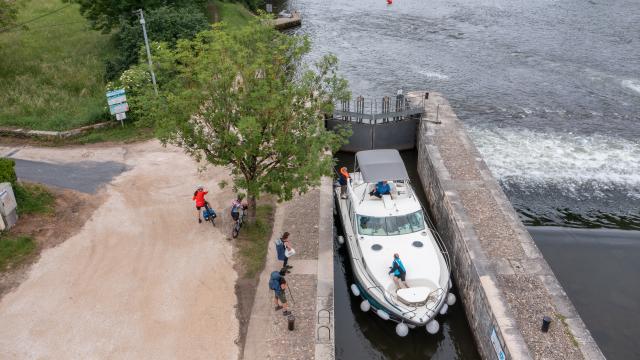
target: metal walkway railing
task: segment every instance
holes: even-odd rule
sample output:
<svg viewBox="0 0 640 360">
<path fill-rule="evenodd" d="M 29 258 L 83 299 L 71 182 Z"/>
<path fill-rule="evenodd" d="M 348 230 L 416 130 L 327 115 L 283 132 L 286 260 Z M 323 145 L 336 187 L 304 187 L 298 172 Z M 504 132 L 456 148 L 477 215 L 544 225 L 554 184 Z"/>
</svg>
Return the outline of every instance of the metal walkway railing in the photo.
<svg viewBox="0 0 640 360">
<path fill-rule="evenodd" d="M 381 101 L 375 100 L 367 100 L 362 96 L 346 101 L 342 101 L 334 105 L 333 119 L 369 124 L 375 124 L 399 121 L 419 115 L 424 112 L 424 98 L 405 96 L 400 93 L 394 97 L 384 96 Z"/>
</svg>

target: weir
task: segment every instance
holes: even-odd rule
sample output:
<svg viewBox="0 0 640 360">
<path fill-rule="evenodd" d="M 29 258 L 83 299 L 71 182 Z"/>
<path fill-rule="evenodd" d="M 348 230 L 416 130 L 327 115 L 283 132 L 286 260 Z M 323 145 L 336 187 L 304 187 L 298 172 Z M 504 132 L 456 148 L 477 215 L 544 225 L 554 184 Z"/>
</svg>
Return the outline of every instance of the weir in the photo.
<svg viewBox="0 0 640 360">
<path fill-rule="evenodd" d="M 447 101 L 437 93 L 413 92 L 407 98 L 420 99 L 424 111 L 420 119 L 416 138 L 418 153 L 418 171 L 436 227 L 446 244 L 452 257 L 452 269 L 480 355 L 485 359 L 604 359 L 603 355 L 577 312 L 497 182 L 494 178 Z M 544 316 L 552 320 L 547 332 L 542 331 Z"/>
</svg>

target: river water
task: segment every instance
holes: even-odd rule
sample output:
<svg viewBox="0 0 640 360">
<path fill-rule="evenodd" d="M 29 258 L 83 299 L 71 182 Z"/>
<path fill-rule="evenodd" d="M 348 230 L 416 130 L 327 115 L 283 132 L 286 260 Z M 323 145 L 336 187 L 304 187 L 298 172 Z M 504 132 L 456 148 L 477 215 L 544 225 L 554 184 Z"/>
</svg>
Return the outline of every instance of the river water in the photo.
<svg viewBox="0 0 640 360">
<path fill-rule="evenodd" d="M 293 32 L 309 35 L 314 44 L 309 62 L 330 51 L 338 56 L 342 73 L 349 81 L 353 94 L 373 98 L 395 94 L 397 89 L 439 91 L 448 98 L 496 177 L 499 181 L 604 352 L 610 358 L 640 358 L 636 339 L 640 338 L 640 263 L 636 260 L 640 254 L 640 76 L 640 0 L 396 0 L 389 7 L 384 0 L 292 0 L 289 6 L 303 13 L 303 26 Z M 338 350 L 356 346 L 353 339 L 340 343 L 342 329 L 337 328 Z M 360 342 L 371 345 L 378 335 L 361 331 Z M 383 349 L 376 354 L 384 358 L 399 358 Z M 352 327 L 365 327 L 360 321 Z"/>
</svg>

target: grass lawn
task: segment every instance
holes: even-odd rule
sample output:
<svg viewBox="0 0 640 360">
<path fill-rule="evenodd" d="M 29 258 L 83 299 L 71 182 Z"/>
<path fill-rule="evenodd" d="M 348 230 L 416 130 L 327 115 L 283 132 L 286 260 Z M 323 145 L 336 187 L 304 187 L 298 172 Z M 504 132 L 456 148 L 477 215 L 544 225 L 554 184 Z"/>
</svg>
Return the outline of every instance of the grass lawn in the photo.
<svg viewBox="0 0 640 360">
<path fill-rule="evenodd" d="M 34 214 L 53 214 L 55 198 L 44 186 L 36 184 L 30 184 L 18 183 L 14 188 L 16 199 L 18 206 L 18 212 L 19 216 Z"/>
<path fill-rule="evenodd" d="M 215 0 L 213 3 L 217 9 L 219 13 L 220 19 L 231 27 L 239 27 L 244 25 L 254 16 L 243 4 L 239 3 L 232 3 Z"/>
<path fill-rule="evenodd" d="M 253 277 L 264 269 L 265 262 L 273 225 L 274 209 L 273 205 L 267 204 L 257 206 L 257 214 L 255 223 L 248 223 L 244 225 L 237 240 L 238 251 L 241 261 L 244 265 L 245 273 L 240 275 L 248 278 Z"/>
<path fill-rule="evenodd" d="M 61 140 L 61 145 L 71 144 L 87 144 L 103 142 L 109 142 L 128 143 L 147 140 L 153 138 L 153 131 L 149 128 L 138 127 L 130 123 L 126 123 L 124 128 L 117 124 L 113 126 L 105 128 L 97 129 L 82 135 L 68 139 Z"/>
<path fill-rule="evenodd" d="M 43 130 L 62 130 L 77 127 L 105 119 L 106 103 L 104 92 L 103 70 L 104 66 L 102 60 L 112 49 L 108 46 L 109 36 L 90 29 L 85 19 L 80 15 L 77 4 L 28 24 L 29 30 L 16 29 L 0 34 L 0 117 L 0 126 L 13 126 Z M 60 0 L 23 0 L 19 12 L 18 22 L 23 22 L 60 8 L 68 4 Z"/>
<path fill-rule="evenodd" d="M 103 59 L 115 50 L 109 44 L 109 36 L 90 29 L 88 23 L 80 14 L 77 5 L 72 5 L 50 15 L 46 16 L 28 24 L 28 29 L 14 29 L 0 34 L 0 111 L 0 126 L 16 127 L 43 130 L 65 130 L 113 118 L 106 111 Z M 94 131 L 78 138 L 65 140 L 64 143 L 90 143 L 106 141 L 131 141 L 151 138 L 149 131 L 131 128 L 120 129 L 114 128 Z M 233 27 L 245 25 L 253 15 L 243 4 L 212 0 L 220 19 Z M 18 22 L 24 22 L 68 5 L 64 0 L 21 0 Z"/>
</svg>

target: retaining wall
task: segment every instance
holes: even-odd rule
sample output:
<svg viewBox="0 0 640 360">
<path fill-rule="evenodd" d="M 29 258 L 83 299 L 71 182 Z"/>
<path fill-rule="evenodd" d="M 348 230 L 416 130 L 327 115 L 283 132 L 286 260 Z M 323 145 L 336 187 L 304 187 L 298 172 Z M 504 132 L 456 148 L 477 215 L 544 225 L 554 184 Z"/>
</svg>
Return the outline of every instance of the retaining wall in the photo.
<svg viewBox="0 0 640 360">
<path fill-rule="evenodd" d="M 421 120 L 418 133 L 418 170 L 428 201 L 428 205 L 437 227 L 451 254 L 453 274 L 480 354 L 485 359 L 603 359 L 604 357 L 564 291 L 497 182 L 494 178 L 446 100 L 438 94 L 430 92 L 428 101 L 425 101 L 426 113 Z M 549 332 L 543 333 L 540 329 L 544 315 L 553 318 Z"/>
</svg>

